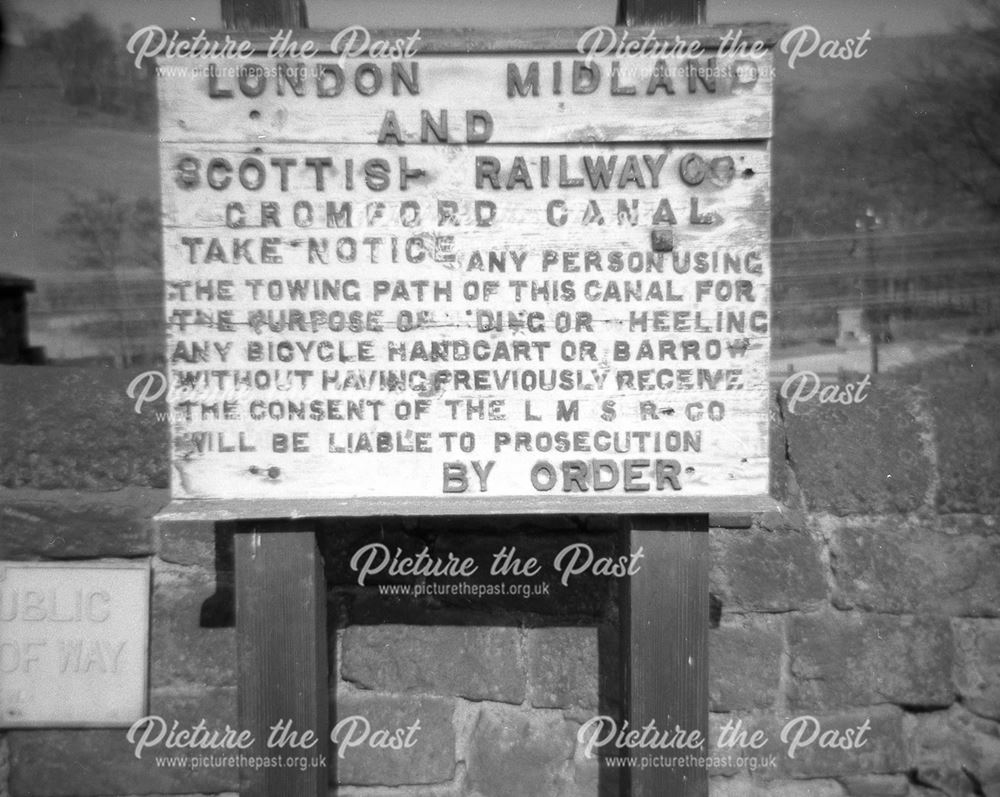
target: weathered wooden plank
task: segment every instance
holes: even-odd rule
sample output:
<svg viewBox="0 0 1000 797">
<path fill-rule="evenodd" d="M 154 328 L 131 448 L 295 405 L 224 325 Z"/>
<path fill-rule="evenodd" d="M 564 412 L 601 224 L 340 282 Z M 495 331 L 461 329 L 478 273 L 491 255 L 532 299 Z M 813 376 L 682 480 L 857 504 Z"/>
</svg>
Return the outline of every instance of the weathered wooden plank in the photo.
<svg viewBox="0 0 1000 797">
<path fill-rule="evenodd" d="M 403 28 L 367 29 L 370 46 L 381 42 L 406 43 L 418 32 L 416 46 L 419 53 L 461 53 L 586 52 L 589 48 L 585 37 L 596 28 L 571 27 L 515 28 L 503 29 L 421 28 L 417 31 Z M 776 23 L 750 23 L 737 24 L 671 24 L 655 27 L 655 41 L 673 43 L 678 38 L 687 43 L 697 42 L 706 50 L 718 48 L 726 36 L 739 32 L 743 41 L 761 43 L 766 46 L 775 46 L 788 28 Z M 356 54 L 354 48 L 365 45 L 364 33 L 354 26 L 335 30 L 290 30 L 290 40 L 300 45 L 308 44 L 316 54 L 341 53 L 348 49 L 352 55 Z M 204 41 L 207 46 L 225 44 L 227 35 L 230 41 L 247 42 L 252 51 L 266 53 L 273 40 L 273 33 L 192 30 L 177 30 L 178 41 Z M 623 25 L 599 27 L 605 37 L 601 46 L 616 47 L 635 38 L 639 31 Z M 647 29 L 641 31 L 640 38 L 648 33 Z"/>
<path fill-rule="evenodd" d="M 160 73 L 170 78 L 160 82 L 160 137 L 169 143 L 206 141 L 244 143 L 323 141 L 331 143 L 439 143 L 438 135 L 422 128 L 422 111 L 440 126 L 442 112 L 447 113 L 447 142 L 537 143 L 643 141 L 718 141 L 768 138 L 772 128 L 772 58 L 769 52 L 759 58 L 595 57 L 589 65 L 584 57 L 474 55 L 470 56 L 424 55 L 398 62 L 352 59 L 285 61 L 262 58 L 199 63 L 189 58 L 159 58 Z M 396 131 L 386 119 L 390 116 L 397 122 L 399 139 L 385 136 Z M 476 122 L 468 114 L 481 114 Z"/>
<path fill-rule="evenodd" d="M 490 145 L 475 147 L 464 145 L 425 147 L 286 143 L 234 144 L 197 142 L 164 144 L 161 148 L 161 171 L 164 175 L 163 220 L 167 227 L 211 227 L 282 234 L 287 229 L 300 236 L 354 229 L 399 231 L 434 228 L 467 236 L 506 234 L 515 237 L 539 228 L 555 241 L 568 235 L 575 240 L 582 225 L 612 242 L 623 228 L 646 233 L 655 224 L 685 229 L 683 239 L 707 240 L 732 234 L 767 238 L 770 203 L 770 160 L 767 143 L 593 144 L 588 146 Z M 556 226 L 546 212 L 551 201 L 564 200 L 567 214 L 564 225 Z M 697 198 L 700 213 L 720 215 L 713 224 L 691 224 L 691 198 Z M 617 200 L 638 201 L 636 217 L 619 220 Z M 682 177 L 682 165 L 693 154 L 707 166 L 700 174 L 692 165 L 683 171 L 695 186 Z M 365 171 L 377 159 L 385 159 L 384 178 Z M 476 214 L 476 200 L 494 203 L 496 212 Z M 584 224 L 585 210 L 592 199 L 601 213 Z M 352 206 L 349 219 L 337 215 L 346 202 Z M 264 200 L 275 213 L 263 214 Z M 716 162 L 715 175 L 706 168 Z M 402 186 L 404 168 L 410 172 Z"/>
<path fill-rule="evenodd" d="M 320 454 L 263 454 L 255 458 L 264 465 L 253 466 L 210 455 L 188 461 L 179 455 L 174 464 L 179 477 L 175 496 L 184 499 L 216 498 L 251 499 L 315 499 L 329 494 L 331 503 L 347 494 L 362 505 L 381 500 L 399 510 L 412 500 L 414 509 L 405 514 L 424 514 L 427 510 L 446 511 L 433 505 L 432 497 L 450 508 L 454 500 L 442 484 L 446 477 L 449 491 L 466 493 L 463 504 L 468 510 L 488 512 L 492 500 L 505 497 L 509 506 L 537 511 L 542 501 L 525 498 L 542 490 L 531 481 L 537 472 L 539 483 L 556 498 L 573 495 L 572 508 L 565 502 L 560 511 L 596 513 L 642 508 L 648 503 L 660 511 L 674 511 L 675 493 L 669 485 L 661 486 L 656 454 L 596 458 L 560 455 L 497 461 L 489 451 L 476 460 L 466 454 L 465 463 L 477 463 L 489 477 L 489 494 L 481 491 L 482 472 L 453 470 L 444 475 L 441 460 L 423 462 L 401 454 L 333 458 Z M 707 507 L 720 493 L 719 483 L 732 482 L 730 495 L 752 497 L 767 493 L 767 462 L 757 455 L 735 466 L 721 457 L 710 460 L 685 458 L 666 460 L 681 463 L 679 482 L 689 498 L 703 497 Z M 593 472 L 589 469 L 595 461 L 602 466 L 601 478 L 612 485 L 610 495 L 593 488 Z M 618 499 L 627 494 L 622 474 L 627 469 L 633 484 L 630 504 Z M 567 469 L 580 476 L 579 488 L 566 481 Z M 238 431 L 224 440 L 239 443 Z M 249 435 L 243 440 L 248 446 L 259 441 Z M 458 455 L 446 462 L 463 462 Z M 686 467 L 692 467 L 691 474 L 683 474 Z M 688 477 L 703 480 L 693 483 Z"/>
<path fill-rule="evenodd" d="M 191 62 L 165 61 L 190 72 L 164 80 L 162 161 L 173 411 L 175 495 L 182 498 L 398 499 L 528 497 L 578 492 L 597 509 L 607 497 L 670 491 L 696 497 L 766 493 L 769 210 L 770 61 L 698 60 L 719 73 L 691 75 L 688 58 L 562 58 L 421 56 L 398 63 L 368 59 L 303 60 L 302 68 L 266 59 L 252 79 L 232 61 L 190 80 Z M 633 85 L 644 69 L 649 84 Z"/>
<path fill-rule="evenodd" d="M 397 515 L 509 515 L 514 511 L 519 514 L 576 514 L 583 511 L 577 493 L 536 497 L 520 497 L 514 502 L 506 498 L 469 498 L 458 494 L 443 502 L 440 498 L 427 498 L 277 499 L 268 498 L 199 500 L 186 499 L 173 501 L 157 516 L 164 521 L 195 520 L 230 520 L 244 518 L 292 518 Z M 779 504 L 768 495 L 696 496 L 662 494 L 640 504 L 643 510 L 666 513 L 693 514 L 779 511 Z M 633 512 L 638 506 L 634 497 L 611 497 L 594 498 L 585 505 L 587 513 L 625 516 Z"/>
<path fill-rule="evenodd" d="M 695 741 L 690 734 L 699 733 L 705 745 L 698 747 L 634 750 L 632 754 L 669 757 L 708 755 L 708 642 L 709 604 L 707 515 L 671 516 L 630 518 L 630 552 L 644 551 L 641 570 L 630 578 L 626 629 L 627 637 L 627 721 L 634 730 L 653 722 L 657 731 L 671 735 L 679 728 L 690 743 Z M 631 768 L 629 797 L 705 797 L 708 793 L 708 769 L 702 766 L 685 767 L 660 764 Z"/>
<path fill-rule="evenodd" d="M 750 145 L 632 146 L 572 148 L 546 147 L 422 147 L 407 156 L 407 168 L 426 172 L 406 187 L 366 188 L 362 164 L 376 157 L 398 158 L 410 148 L 343 146 L 322 187 L 308 163 L 331 151 L 321 145 L 260 148 L 170 145 L 163 148 L 165 231 L 175 498 L 404 498 L 475 492 L 479 499 L 577 491 L 597 509 L 607 495 L 633 493 L 639 502 L 666 488 L 695 496 L 767 493 L 767 325 L 770 272 L 767 220 L 769 177 L 767 144 Z M 476 188 L 476 160 L 484 154 L 501 164 L 502 185 L 517 156 L 538 184 L 544 158 L 582 175 L 584 158 L 603 163 L 613 175 L 648 171 L 642 187 L 632 178 L 613 190 L 576 186 Z M 536 480 L 539 458 L 555 469 L 587 466 L 590 480 Z M 661 459 L 684 469 L 675 481 L 655 477 Z M 672 252 L 652 253 L 655 230 L 669 231 Z M 692 154 L 703 164 L 727 161 L 712 177 L 689 167 Z M 627 484 L 623 474 L 629 462 L 647 471 L 642 484 Z M 306 209 L 324 225 L 319 231 L 297 227 Z M 332 184 L 344 181 L 347 159 L 357 184 L 347 193 Z M 490 469 L 489 480 L 470 481 L 472 461 Z M 459 225 L 443 219 L 440 203 L 452 203 Z M 253 175 L 239 185 L 240 165 L 254 158 Z M 476 221 L 476 202 L 488 202 L 491 210 Z M 339 198 L 328 222 L 325 196 Z M 597 484 L 595 458 L 607 478 Z"/>
<path fill-rule="evenodd" d="M 318 758 L 328 754 L 328 689 L 325 579 L 314 533 L 287 520 L 243 525 L 234 540 L 237 645 L 239 686 L 238 693 L 239 728 L 251 731 L 256 743 L 242 752 L 249 757 L 306 756 L 306 765 L 246 768 L 242 773 L 242 797 L 317 797 L 328 794 L 328 769 L 318 766 Z M 315 743 L 301 750 L 287 743 L 279 744 L 280 736 L 271 736 L 274 725 L 280 722 L 301 739 L 304 732 L 312 732 Z"/>
</svg>

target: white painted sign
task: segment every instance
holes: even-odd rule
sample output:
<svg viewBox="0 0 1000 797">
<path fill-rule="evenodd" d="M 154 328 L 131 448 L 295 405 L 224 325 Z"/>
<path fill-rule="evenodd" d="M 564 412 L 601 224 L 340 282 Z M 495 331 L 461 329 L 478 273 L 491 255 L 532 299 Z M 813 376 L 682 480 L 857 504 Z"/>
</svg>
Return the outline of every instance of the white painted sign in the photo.
<svg viewBox="0 0 1000 797">
<path fill-rule="evenodd" d="M 0 562 L 0 727 L 105 727 L 127 726 L 145 714 L 147 685 L 149 609 L 149 572 L 148 565 Z"/>
<path fill-rule="evenodd" d="M 167 141 L 250 143 L 288 141 L 352 143 L 392 143 L 395 130 L 399 131 L 398 143 L 573 143 L 655 141 L 710 141 L 763 139 L 771 136 L 772 55 L 752 59 L 708 56 L 703 58 L 603 57 L 587 58 L 579 54 L 475 55 L 431 54 L 401 61 L 329 57 L 303 61 L 256 59 L 248 61 L 193 62 L 186 58 L 160 59 L 160 137 Z"/>
<path fill-rule="evenodd" d="M 597 67 L 617 87 L 574 92 L 574 63 L 545 55 L 417 58 L 386 69 L 381 90 L 326 97 L 315 81 L 330 78 L 345 92 L 363 66 L 351 62 L 325 78 L 314 62 L 293 80 L 288 63 L 262 62 L 255 77 L 226 83 L 224 63 L 196 78 L 162 78 L 162 173 L 173 444 L 173 489 L 176 500 L 339 500 L 342 513 L 441 511 L 447 505 L 533 510 L 605 511 L 627 500 L 634 511 L 670 511 L 680 497 L 765 496 L 768 482 L 769 224 L 770 168 L 767 142 L 770 131 L 770 82 L 745 70 L 721 70 L 712 90 L 703 78 L 680 81 L 683 64 L 631 58 L 629 75 L 646 74 L 643 90 L 625 91 L 622 65 Z M 567 81 L 552 97 L 553 71 Z"/>
</svg>

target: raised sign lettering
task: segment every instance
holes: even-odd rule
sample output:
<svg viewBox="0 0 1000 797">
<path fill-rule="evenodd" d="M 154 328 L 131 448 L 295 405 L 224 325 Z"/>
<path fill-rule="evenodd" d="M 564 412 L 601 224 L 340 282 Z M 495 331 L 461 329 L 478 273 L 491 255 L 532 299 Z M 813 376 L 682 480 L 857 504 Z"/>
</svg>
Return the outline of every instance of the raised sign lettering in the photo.
<svg viewBox="0 0 1000 797">
<path fill-rule="evenodd" d="M 601 511 L 627 499 L 636 511 L 668 511 L 681 497 L 766 496 L 768 483 L 769 187 L 770 84 L 768 62 L 725 59 L 585 59 L 548 56 L 426 56 L 399 62 L 219 62 L 197 75 L 164 79 L 161 123 L 174 496 L 178 499 L 313 499 L 340 502 L 331 513 L 448 511 L 449 503 L 469 511 L 528 510 Z"/>
<path fill-rule="evenodd" d="M 149 591 L 149 570 L 147 565 L 97 565 L 0 562 L 0 727 L 77 726 L 127 726 L 145 714 L 148 655 Z"/>
</svg>

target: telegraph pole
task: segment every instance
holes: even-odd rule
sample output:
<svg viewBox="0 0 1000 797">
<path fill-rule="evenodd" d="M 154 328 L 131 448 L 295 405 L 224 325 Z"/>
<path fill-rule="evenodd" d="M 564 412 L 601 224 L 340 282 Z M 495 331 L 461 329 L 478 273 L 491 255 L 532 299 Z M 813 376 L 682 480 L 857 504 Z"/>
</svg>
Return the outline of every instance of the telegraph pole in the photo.
<svg viewBox="0 0 1000 797">
<path fill-rule="evenodd" d="M 883 330 L 877 260 L 875 250 L 875 231 L 881 227 L 881 220 L 870 206 L 858 225 L 863 225 L 866 237 L 867 259 L 867 273 L 864 279 L 863 296 L 865 300 L 864 314 L 870 338 L 870 371 L 873 378 L 879 371 L 879 339 Z"/>
</svg>

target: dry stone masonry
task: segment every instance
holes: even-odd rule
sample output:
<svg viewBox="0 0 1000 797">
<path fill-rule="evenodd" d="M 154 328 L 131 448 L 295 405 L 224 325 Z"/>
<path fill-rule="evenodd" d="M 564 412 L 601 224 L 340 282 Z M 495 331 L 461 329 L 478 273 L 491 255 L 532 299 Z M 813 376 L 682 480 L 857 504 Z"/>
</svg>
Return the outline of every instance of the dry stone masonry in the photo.
<svg viewBox="0 0 1000 797">
<path fill-rule="evenodd" d="M 881 380 L 866 403 L 845 408 L 811 407 L 772 412 L 782 510 L 711 529 L 711 587 L 717 610 L 710 636 L 711 740 L 729 723 L 768 737 L 759 758 L 774 756 L 775 766 L 713 769 L 712 797 L 916 797 L 1000 795 L 1000 536 L 996 485 L 1000 475 L 995 449 L 961 442 L 971 428 L 981 440 L 997 438 L 1000 409 L 978 375 L 998 366 L 996 353 L 970 346 L 959 357 Z M 612 578 L 584 577 L 545 595 L 491 597 L 379 594 L 379 587 L 408 580 L 375 577 L 361 588 L 346 561 L 360 545 L 376 539 L 405 550 L 482 557 L 509 543 L 544 560 L 566 544 L 585 541 L 604 553 L 614 551 L 613 521 L 564 517 L 540 534 L 537 518 L 476 523 L 457 518 L 431 527 L 417 520 L 327 521 L 321 532 L 329 589 L 331 723 L 359 714 L 393 729 L 421 721 L 420 744 L 391 756 L 358 746 L 337 761 L 338 795 L 354 797 L 584 797 L 616 794 L 616 772 L 585 758 L 575 734 L 590 717 L 617 711 L 618 586 Z M 150 711 L 192 722 L 235 723 L 235 637 L 232 622 L 231 550 L 227 552 L 225 524 L 150 522 L 166 500 L 166 425 L 150 406 L 137 416 L 124 396 L 131 372 L 5 367 L 0 372 L 0 427 L 11 445 L 0 464 L 0 559 L 22 561 L 126 559 L 153 563 Z M 239 774 L 224 768 L 171 769 L 134 756 L 122 730 L 9 730 L 0 735 L 0 794 L 20 797 L 232 794 Z M 847 730 L 868 722 L 868 745 L 850 752 L 810 747 L 789 758 L 778 734 L 789 717 L 812 715 L 826 728 Z"/>
</svg>

